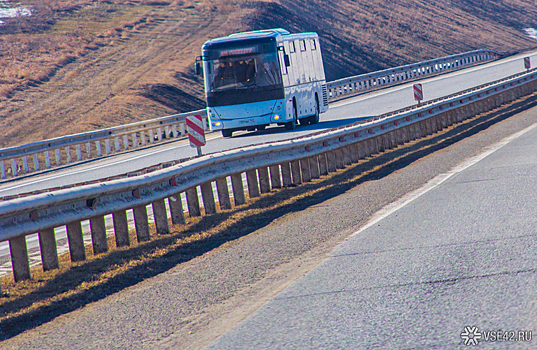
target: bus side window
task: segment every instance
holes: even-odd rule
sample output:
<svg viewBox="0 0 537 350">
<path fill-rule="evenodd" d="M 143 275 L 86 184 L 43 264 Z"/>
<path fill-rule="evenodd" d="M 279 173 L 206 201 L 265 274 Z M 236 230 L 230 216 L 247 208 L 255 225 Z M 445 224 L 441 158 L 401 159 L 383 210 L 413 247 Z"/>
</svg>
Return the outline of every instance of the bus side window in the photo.
<svg viewBox="0 0 537 350">
<path fill-rule="evenodd" d="M 279 48 L 278 46 L 278 51 L 280 66 L 281 71 L 282 75 L 286 75 L 288 74 L 287 67 L 290 67 L 289 56 L 286 52 L 284 46 L 280 46 Z"/>
<path fill-rule="evenodd" d="M 306 44 L 305 40 L 301 40 L 300 43 L 300 47 L 301 51 L 306 51 Z"/>
<path fill-rule="evenodd" d="M 295 51 L 295 45 L 294 41 L 290 41 L 292 42 L 289 42 L 289 49 L 290 53 L 294 53 Z"/>
<path fill-rule="evenodd" d="M 316 43 L 315 39 L 312 39 L 311 42 L 311 49 L 312 51 L 316 50 Z"/>
</svg>

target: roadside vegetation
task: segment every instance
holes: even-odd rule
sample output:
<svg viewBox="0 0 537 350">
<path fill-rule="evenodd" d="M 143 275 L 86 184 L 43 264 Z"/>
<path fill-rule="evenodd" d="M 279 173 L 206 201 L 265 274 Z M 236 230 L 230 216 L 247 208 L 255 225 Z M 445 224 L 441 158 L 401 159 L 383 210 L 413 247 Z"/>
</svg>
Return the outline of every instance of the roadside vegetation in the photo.
<svg viewBox="0 0 537 350">
<path fill-rule="evenodd" d="M 22 4 L 33 9 L 33 15 L 3 20 L 7 23 L 0 27 L 0 147 L 12 146 L 63 135 L 91 130 L 203 108 L 204 102 L 202 82 L 194 73 L 192 66 L 203 42 L 209 39 L 239 31 L 280 27 L 293 31 L 316 31 L 320 35 L 327 79 L 332 80 L 376 70 L 486 47 L 506 54 L 537 47 L 537 42 L 526 34 L 523 29 L 537 27 L 537 8 L 526 0 L 510 0 L 501 2 L 453 0 L 446 1 L 390 0 L 324 2 L 317 0 L 263 0 L 259 1 L 203 0 L 25 0 Z"/>
</svg>

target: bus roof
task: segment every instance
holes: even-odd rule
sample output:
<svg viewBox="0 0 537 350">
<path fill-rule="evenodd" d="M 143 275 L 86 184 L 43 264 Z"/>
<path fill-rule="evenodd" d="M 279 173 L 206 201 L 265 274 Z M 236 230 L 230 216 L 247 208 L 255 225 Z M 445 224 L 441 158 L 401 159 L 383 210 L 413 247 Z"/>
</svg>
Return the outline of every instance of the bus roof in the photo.
<svg viewBox="0 0 537 350">
<path fill-rule="evenodd" d="M 214 47 L 220 47 L 230 43 L 253 41 L 260 42 L 271 42 L 275 41 L 277 37 L 281 36 L 296 39 L 315 36 L 316 38 L 317 34 L 315 33 L 300 33 L 292 34 L 288 31 L 279 27 L 274 29 L 270 29 L 254 31 L 235 33 L 225 37 L 216 38 L 208 41 L 203 45 L 203 49 L 208 49 Z"/>
</svg>

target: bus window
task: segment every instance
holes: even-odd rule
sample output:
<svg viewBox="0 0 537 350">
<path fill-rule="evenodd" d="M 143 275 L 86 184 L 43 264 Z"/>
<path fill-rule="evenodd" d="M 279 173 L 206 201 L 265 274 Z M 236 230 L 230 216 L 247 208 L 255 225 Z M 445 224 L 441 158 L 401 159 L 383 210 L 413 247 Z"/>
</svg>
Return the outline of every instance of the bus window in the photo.
<svg viewBox="0 0 537 350">
<path fill-rule="evenodd" d="M 311 41 L 311 49 L 312 51 L 316 50 L 316 42 L 313 38 Z"/>
<path fill-rule="evenodd" d="M 295 45 L 294 41 L 291 41 L 290 43 L 289 41 L 289 45 L 290 53 L 294 53 L 295 51 Z"/>
<path fill-rule="evenodd" d="M 306 44 L 305 40 L 301 40 L 300 43 L 301 52 L 302 51 L 306 51 Z"/>
</svg>

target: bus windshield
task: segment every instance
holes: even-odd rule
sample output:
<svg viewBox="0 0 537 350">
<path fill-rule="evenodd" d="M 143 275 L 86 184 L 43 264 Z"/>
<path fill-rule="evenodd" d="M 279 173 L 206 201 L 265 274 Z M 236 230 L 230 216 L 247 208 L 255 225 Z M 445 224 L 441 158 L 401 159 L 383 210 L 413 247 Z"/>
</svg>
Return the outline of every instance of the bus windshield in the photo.
<svg viewBox="0 0 537 350">
<path fill-rule="evenodd" d="M 230 90 L 240 90 L 245 89 L 260 90 L 255 88 L 263 87 L 278 86 L 282 84 L 278 60 L 276 54 L 270 53 L 242 56 L 231 56 L 213 60 L 208 63 L 211 65 L 209 74 L 210 92 L 220 92 Z"/>
</svg>

